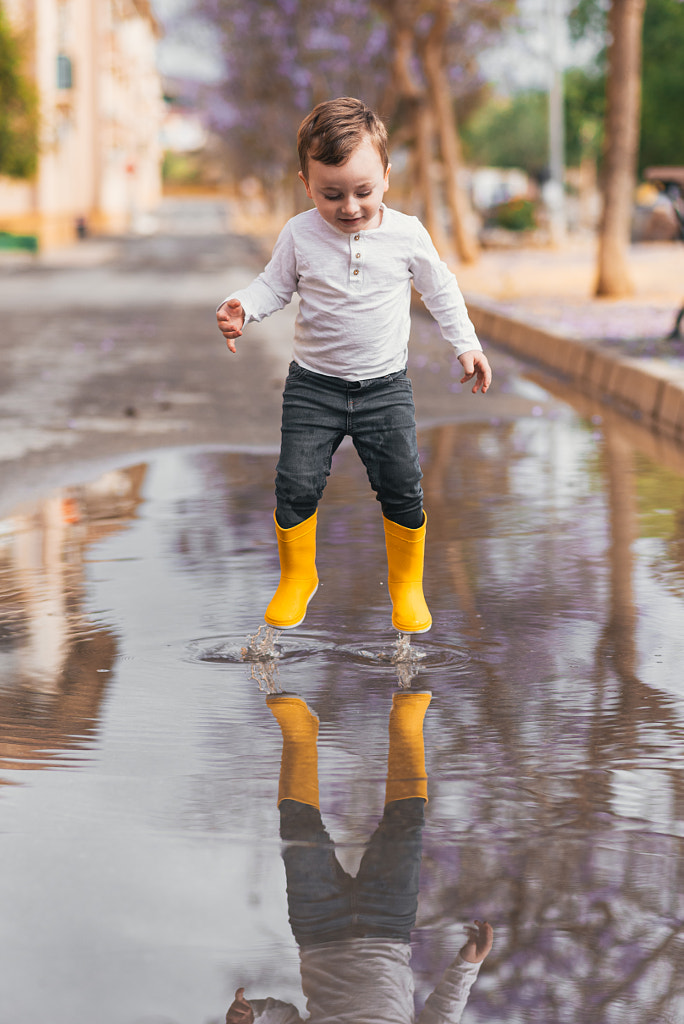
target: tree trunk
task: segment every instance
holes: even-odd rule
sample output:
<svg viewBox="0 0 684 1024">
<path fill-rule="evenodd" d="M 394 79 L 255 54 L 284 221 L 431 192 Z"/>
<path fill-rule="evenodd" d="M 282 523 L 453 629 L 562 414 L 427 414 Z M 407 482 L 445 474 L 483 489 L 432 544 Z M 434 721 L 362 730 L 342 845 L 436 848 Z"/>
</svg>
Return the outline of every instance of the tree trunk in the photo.
<svg viewBox="0 0 684 1024">
<path fill-rule="evenodd" d="M 641 76 L 641 34 L 646 0 L 612 0 L 608 25 L 611 38 L 608 59 L 606 123 L 602 188 L 603 196 L 603 214 L 599 235 L 597 295 L 616 297 L 630 295 L 633 291 L 627 261 L 639 139 Z"/>
<path fill-rule="evenodd" d="M 448 28 L 450 14 L 448 3 L 442 2 L 437 10 L 433 24 L 421 52 L 422 63 L 428 86 L 431 106 L 435 117 L 444 168 L 446 198 L 451 220 L 452 234 L 458 256 L 465 263 L 475 263 L 479 256 L 479 245 L 468 224 L 470 212 L 468 199 L 459 181 L 459 172 L 463 165 L 461 142 L 458 135 L 446 68 L 443 42 Z"/>
<path fill-rule="evenodd" d="M 446 241 L 443 228 L 439 219 L 439 209 L 436 199 L 432 173 L 434 162 L 434 122 L 431 109 L 425 98 L 415 101 L 413 117 L 417 180 L 422 209 L 422 219 L 438 251 L 444 252 Z"/>
<path fill-rule="evenodd" d="M 410 120 L 414 146 L 415 163 L 418 191 L 420 198 L 422 219 L 438 250 L 444 251 L 444 236 L 438 217 L 432 179 L 432 172 L 434 148 L 434 122 L 423 85 L 416 79 L 412 66 L 412 59 L 414 51 L 416 9 L 414 3 L 388 4 L 385 9 L 392 17 L 392 57 L 393 83 L 396 91 L 395 106 L 399 98 L 411 109 Z"/>
</svg>

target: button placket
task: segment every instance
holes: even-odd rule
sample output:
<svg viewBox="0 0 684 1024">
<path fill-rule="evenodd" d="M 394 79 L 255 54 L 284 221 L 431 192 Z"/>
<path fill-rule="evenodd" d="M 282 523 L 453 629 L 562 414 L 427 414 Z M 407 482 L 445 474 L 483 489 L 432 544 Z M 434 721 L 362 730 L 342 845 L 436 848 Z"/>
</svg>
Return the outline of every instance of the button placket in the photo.
<svg viewBox="0 0 684 1024">
<path fill-rule="evenodd" d="M 358 284 L 362 277 L 363 255 L 363 248 L 362 239 L 360 233 L 350 237 L 350 279 Z"/>
</svg>

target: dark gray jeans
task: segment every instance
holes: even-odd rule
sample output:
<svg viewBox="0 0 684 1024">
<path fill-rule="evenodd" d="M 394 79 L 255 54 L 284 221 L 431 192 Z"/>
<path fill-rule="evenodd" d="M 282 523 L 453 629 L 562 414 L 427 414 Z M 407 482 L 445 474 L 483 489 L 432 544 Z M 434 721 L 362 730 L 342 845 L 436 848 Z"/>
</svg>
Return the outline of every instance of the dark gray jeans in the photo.
<svg viewBox="0 0 684 1024">
<path fill-rule="evenodd" d="M 318 809 L 289 799 L 280 802 L 280 835 L 285 842 L 283 856 L 286 872 L 289 919 L 296 942 L 301 946 L 361 937 L 387 938 L 408 943 L 417 914 L 425 801 L 419 797 L 387 803 L 382 819 L 365 850 L 356 878 L 345 872 L 336 858 L 334 844 L 323 824 Z"/>
<path fill-rule="evenodd" d="M 349 435 L 366 468 L 369 480 L 386 518 L 412 529 L 421 527 L 423 519 L 422 473 L 419 462 L 412 385 L 404 370 L 379 378 L 354 382 L 318 374 L 303 368 L 293 361 L 290 365 L 283 395 L 281 446 L 276 478 L 277 523 L 284 529 L 289 529 L 313 515 L 324 490 L 334 454 L 345 436 Z"/>
</svg>

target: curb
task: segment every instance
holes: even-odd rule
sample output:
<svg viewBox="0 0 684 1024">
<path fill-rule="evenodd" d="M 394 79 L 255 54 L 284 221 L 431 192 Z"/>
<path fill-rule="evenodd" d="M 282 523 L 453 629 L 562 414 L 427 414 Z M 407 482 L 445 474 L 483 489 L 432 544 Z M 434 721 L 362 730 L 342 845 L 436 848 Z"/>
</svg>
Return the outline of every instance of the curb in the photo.
<svg viewBox="0 0 684 1024">
<path fill-rule="evenodd" d="M 633 417 L 639 418 L 647 425 L 672 438 L 684 441 L 684 372 L 659 359 L 626 357 L 604 351 L 598 345 L 578 339 L 571 339 L 546 329 L 542 329 L 467 299 L 468 313 L 478 335 L 526 359 L 534 361 L 571 380 L 579 389 Z"/>
</svg>

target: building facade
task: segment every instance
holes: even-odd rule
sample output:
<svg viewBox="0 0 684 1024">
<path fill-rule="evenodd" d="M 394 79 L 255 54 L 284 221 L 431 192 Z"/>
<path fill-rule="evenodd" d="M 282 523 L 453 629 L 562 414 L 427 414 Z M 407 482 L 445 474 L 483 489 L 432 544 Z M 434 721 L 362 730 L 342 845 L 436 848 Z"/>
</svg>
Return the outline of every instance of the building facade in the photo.
<svg viewBox="0 0 684 1024">
<path fill-rule="evenodd" d="M 142 230 L 161 198 L 161 162 L 160 133 L 164 113 L 161 81 L 156 64 L 156 47 L 159 29 L 148 0 L 1 0 L 13 27 L 26 38 L 29 66 L 39 89 L 41 113 L 41 145 L 38 171 L 34 180 L 23 182 L 0 177 L 0 230 L 37 235 L 43 249 L 68 244 L 84 233 L 117 233 Z"/>
</svg>

